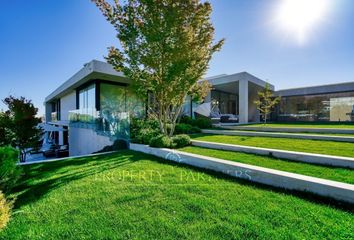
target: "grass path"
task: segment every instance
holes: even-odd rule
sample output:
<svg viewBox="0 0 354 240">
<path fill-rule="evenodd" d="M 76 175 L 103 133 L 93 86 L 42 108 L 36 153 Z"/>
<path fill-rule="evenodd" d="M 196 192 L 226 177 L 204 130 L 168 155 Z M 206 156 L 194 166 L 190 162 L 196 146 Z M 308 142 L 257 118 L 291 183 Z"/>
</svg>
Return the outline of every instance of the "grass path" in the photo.
<svg viewBox="0 0 354 240">
<path fill-rule="evenodd" d="M 274 169 L 284 171 L 300 174 L 337 181 L 354 184 L 354 170 L 324 166 L 310 164 L 306 163 L 302 163 L 291 161 L 282 160 L 269 157 L 243 153 L 220 150 L 210 149 L 198 147 L 186 147 L 179 150 L 186 152 L 228 160 L 252 165 Z"/>
<path fill-rule="evenodd" d="M 196 135 L 191 135 L 192 139 L 203 141 L 223 143 L 239 145 L 258 147 L 276 149 L 293 151 L 322 154 L 339 156 L 350 157 L 354 157 L 354 143 L 337 142 L 316 140 L 294 139 L 282 138 L 260 137 L 236 136 L 217 135 L 207 134 L 194 134 Z"/>
<path fill-rule="evenodd" d="M 14 193 L 17 197 L 16 208 L 11 221 L 7 228 L 0 233 L 0 239 L 32 239 L 149 239 L 351 239 L 354 215 L 349 208 L 339 208 L 319 200 L 309 195 L 298 195 L 209 173 L 184 166 L 172 164 L 160 159 L 131 151 L 124 151 L 116 154 L 34 165 L 25 166 L 25 175 L 20 185 Z"/>
</svg>

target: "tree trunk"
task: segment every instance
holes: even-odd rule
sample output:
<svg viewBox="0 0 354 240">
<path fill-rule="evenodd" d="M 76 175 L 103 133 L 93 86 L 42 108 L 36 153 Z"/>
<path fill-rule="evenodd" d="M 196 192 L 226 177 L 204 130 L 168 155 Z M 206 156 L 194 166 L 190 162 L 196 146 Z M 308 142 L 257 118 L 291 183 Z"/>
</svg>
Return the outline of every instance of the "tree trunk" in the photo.
<svg viewBox="0 0 354 240">
<path fill-rule="evenodd" d="M 179 105 L 181 106 L 178 106 L 173 119 L 172 120 L 172 124 L 171 129 L 169 135 L 169 137 L 172 137 L 175 130 L 175 127 L 177 123 L 177 120 L 181 112 L 182 108 L 183 105 Z"/>
</svg>

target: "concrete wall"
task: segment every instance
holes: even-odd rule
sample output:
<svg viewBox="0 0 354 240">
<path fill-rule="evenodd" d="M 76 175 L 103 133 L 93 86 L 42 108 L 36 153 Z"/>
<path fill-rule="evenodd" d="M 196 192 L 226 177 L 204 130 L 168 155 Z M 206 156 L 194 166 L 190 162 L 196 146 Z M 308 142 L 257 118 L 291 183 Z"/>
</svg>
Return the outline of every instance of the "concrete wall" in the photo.
<svg viewBox="0 0 354 240">
<path fill-rule="evenodd" d="M 72 92 L 62 97 L 60 101 L 61 107 L 61 114 L 60 112 L 61 119 L 59 120 L 69 120 L 69 111 L 77 109 L 76 108 L 76 93 L 77 92 L 73 91 Z"/>
<path fill-rule="evenodd" d="M 96 152 L 100 150 L 104 147 L 110 145 L 114 144 L 113 143 L 109 138 L 109 137 L 98 135 L 95 131 L 91 129 L 81 128 L 76 128 L 70 127 L 69 130 L 69 155 L 71 156 L 75 156 L 89 154 Z"/>
<path fill-rule="evenodd" d="M 258 91 L 260 91 L 263 89 L 260 87 L 255 85 L 255 84 L 248 82 L 249 86 L 248 88 L 249 92 L 248 97 L 249 95 L 248 101 L 249 99 L 248 106 L 248 121 L 251 122 L 259 122 L 260 120 L 260 116 L 259 111 L 257 108 L 256 104 L 253 103 L 255 102 L 253 101 L 258 100 Z"/>
<path fill-rule="evenodd" d="M 249 111 L 249 89 L 248 91 L 249 84 L 247 80 L 240 80 L 239 83 L 239 123 L 248 123 L 249 117 L 248 109 Z"/>
</svg>

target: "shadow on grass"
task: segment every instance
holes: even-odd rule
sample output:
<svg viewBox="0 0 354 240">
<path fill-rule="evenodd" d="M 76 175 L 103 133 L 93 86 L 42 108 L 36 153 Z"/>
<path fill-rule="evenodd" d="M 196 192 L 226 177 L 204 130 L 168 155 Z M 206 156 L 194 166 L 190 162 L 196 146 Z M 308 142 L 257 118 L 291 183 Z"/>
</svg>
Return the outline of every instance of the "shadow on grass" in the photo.
<svg viewBox="0 0 354 240">
<path fill-rule="evenodd" d="M 352 204 L 317 195 L 309 192 L 305 192 L 294 190 L 289 190 L 281 188 L 271 186 L 260 183 L 250 182 L 250 181 L 226 175 L 222 173 L 215 172 L 211 170 L 203 169 L 196 167 L 184 164 L 185 163 L 177 163 L 165 160 L 160 158 L 154 157 L 150 157 L 150 159 L 156 161 L 160 163 L 196 171 L 204 173 L 214 177 L 218 179 L 236 183 L 264 190 L 296 196 L 297 197 L 313 203 L 329 207 L 338 209 L 352 213 L 354 213 L 354 204 Z"/>
<path fill-rule="evenodd" d="M 16 209 L 24 205 L 30 204 L 38 200 L 51 191 L 73 181 L 77 180 L 128 164 L 137 161 L 141 159 L 141 155 L 126 151 L 121 151 L 121 152 L 99 156 L 74 159 L 64 160 L 61 161 L 44 163 L 33 165 L 24 166 L 23 170 L 24 172 L 20 185 L 15 188 L 13 192 L 16 197 L 15 208 Z"/>
<path fill-rule="evenodd" d="M 24 175 L 21 184 L 12 192 L 16 193 L 16 198 L 15 209 L 25 205 L 33 203 L 40 199 L 48 193 L 53 190 L 71 182 L 77 180 L 96 174 L 100 173 L 141 160 L 149 160 L 163 164 L 207 174 L 217 179 L 240 184 L 278 193 L 282 193 L 295 196 L 308 201 L 325 206 L 339 209 L 350 212 L 354 212 L 354 205 L 345 203 L 308 193 L 277 188 L 236 178 L 219 173 L 169 161 L 149 155 L 137 152 L 129 151 L 122 151 L 117 153 L 100 156 L 82 158 L 34 165 L 24 166 Z"/>
</svg>

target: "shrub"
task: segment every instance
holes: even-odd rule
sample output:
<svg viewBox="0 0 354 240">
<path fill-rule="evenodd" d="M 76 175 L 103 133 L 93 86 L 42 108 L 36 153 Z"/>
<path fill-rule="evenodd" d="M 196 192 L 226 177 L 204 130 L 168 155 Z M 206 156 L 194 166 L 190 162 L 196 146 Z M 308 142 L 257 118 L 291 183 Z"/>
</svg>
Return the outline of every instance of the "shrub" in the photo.
<svg viewBox="0 0 354 240">
<path fill-rule="evenodd" d="M 173 137 L 172 138 L 172 142 L 173 140 L 174 147 L 179 148 L 180 148 L 190 145 L 190 137 L 188 135 L 182 134 L 181 135 L 177 135 Z"/>
<path fill-rule="evenodd" d="M 204 129 L 211 128 L 212 126 L 212 124 L 211 119 L 207 118 L 197 118 L 195 121 L 194 126 L 196 126 L 200 128 L 200 129 Z"/>
<path fill-rule="evenodd" d="M 186 116 L 182 116 L 180 123 L 188 124 L 202 129 L 209 128 L 213 127 L 212 126 L 212 122 L 211 119 L 204 117 L 200 117 L 196 119 L 192 119 L 191 117 Z"/>
<path fill-rule="evenodd" d="M 167 136 L 163 135 L 159 135 L 157 136 L 152 138 L 149 143 L 150 147 L 163 148 L 170 148 L 174 146 L 172 139 Z"/>
<path fill-rule="evenodd" d="M 128 142 L 126 140 L 120 139 L 116 139 L 118 140 L 115 140 L 112 146 L 112 149 L 113 151 L 120 150 L 128 149 Z"/>
<path fill-rule="evenodd" d="M 16 165 L 18 161 L 18 151 L 15 149 L 11 147 L 0 147 L 0 190 L 4 192 L 7 192 L 13 188 L 17 182 L 20 177 L 21 173 L 20 168 Z"/>
<path fill-rule="evenodd" d="M 181 123 L 192 125 L 193 125 L 194 120 L 190 117 L 188 116 L 182 116 L 180 122 Z"/>
<path fill-rule="evenodd" d="M 102 149 L 94 153 L 99 153 L 115 151 L 119 150 L 128 149 L 128 142 L 126 140 L 120 139 L 116 139 L 118 140 L 115 140 L 113 144 L 109 146 L 106 146 Z"/>
<path fill-rule="evenodd" d="M 141 119 L 132 119 L 131 123 L 130 132 L 130 137 L 132 142 L 144 144 L 149 144 L 151 138 L 160 134 L 159 127 L 159 123 L 155 120 L 150 120 L 152 119 L 147 120 Z"/>
<path fill-rule="evenodd" d="M 199 133 L 201 132 L 200 128 L 190 125 L 191 124 L 179 123 L 181 124 L 176 124 L 175 131 L 176 134 L 188 134 Z"/>
<path fill-rule="evenodd" d="M 5 197 L 3 193 L 0 190 L 0 230 L 4 228 L 7 224 L 10 219 L 11 213 L 12 203 L 8 202 Z"/>
</svg>

